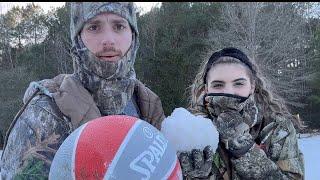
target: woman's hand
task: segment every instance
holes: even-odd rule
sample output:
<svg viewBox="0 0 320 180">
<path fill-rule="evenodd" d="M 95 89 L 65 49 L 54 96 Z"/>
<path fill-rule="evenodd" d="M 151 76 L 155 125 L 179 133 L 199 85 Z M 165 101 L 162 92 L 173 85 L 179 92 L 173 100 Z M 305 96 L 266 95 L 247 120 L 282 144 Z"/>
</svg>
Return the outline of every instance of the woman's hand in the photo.
<svg viewBox="0 0 320 180">
<path fill-rule="evenodd" d="M 252 137 L 249 132 L 250 128 L 249 127 L 245 122 L 243 118 L 238 111 L 227 111 L 226 112 L 222 112 L 218 117 L 216 122 L 217 128 L 218 131 L 220 135 L 220 139 L 225 145 L 226 149 L 230 151 L 235 157 L 239 157 L 246 153 L 247 151 L 253 147 L 255 143 Z"/>
<path fill-rule="evenodd" d="M 206 146 L 202 152 L 200 149 L 194 149 L 190 152 L 191 151 L 178 152 L 178 156 L 182 170 L 183 175 L 184 179 L 209 178 L 212 170 L 213 158 L 214 153 L 211 147 L 212 146 Z"/>
</svg>

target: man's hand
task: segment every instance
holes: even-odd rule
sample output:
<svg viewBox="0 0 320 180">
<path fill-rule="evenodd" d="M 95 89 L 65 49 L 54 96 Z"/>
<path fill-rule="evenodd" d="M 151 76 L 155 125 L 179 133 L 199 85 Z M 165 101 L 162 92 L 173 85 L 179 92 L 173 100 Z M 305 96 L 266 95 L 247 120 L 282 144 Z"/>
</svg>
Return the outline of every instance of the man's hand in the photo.
<svg viewBox="0 0 320 180">
<path fill-rule="evenodd" d="M 183 175 L 185 180 L 186 179 L 206 179 L 210 177 L 210 174 L 212 170 L 213 157 L 214 153 L 211 147 L 212 146 L 206 146 L 203 151 L 202 151 L 198 149 L 194 149 L 190 152 L 191 151 L 183 152 L 178 152 L 178 156 L 182 170 Z"/>
<path fill-rule="evenodd" d="M 249 127 L 245 122 L 242 116 L 236 111 L 225 111 L 227 112 L 223 112 L 217 117 L 216 126 L 217 124 L 217 129 L 220 135 L 220 139 L 225 145 L 226 149 L 230 151 L 235 157 L 239 157 L 246 153 L 255 144 L 249 132 Z"/>
</svg>

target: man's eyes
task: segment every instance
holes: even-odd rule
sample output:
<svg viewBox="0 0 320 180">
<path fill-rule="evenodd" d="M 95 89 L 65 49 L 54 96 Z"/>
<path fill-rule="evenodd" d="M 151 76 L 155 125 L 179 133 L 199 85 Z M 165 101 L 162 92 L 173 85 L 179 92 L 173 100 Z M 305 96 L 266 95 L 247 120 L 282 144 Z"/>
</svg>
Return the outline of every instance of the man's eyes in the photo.
<svg viewBox="0 0 320 180">
<path fill-rule="evenodd" d="M 113 27 L 114 31 L 119 32 L 124 30 L 128 27 L 126 25 L 120 24 L 115 24 Z M 101 25 L 93 24 L 91 26 L 90 24 L 87 28 L 88 31 L 97 31 L 101 30 Z"/>
<path fill-rule="evenodd" d="M 121 31 L 127 28 L 127 26 L 122 24 L 116 24 L 115 23 L 114 28 L 116 31 Z"/>
<path fill-rule="evenodd" d="M 89 26 L 86 28 L 90 31 L 95 31 L 99 30 L 99 26 L 94 24 Z"/>
</svg>

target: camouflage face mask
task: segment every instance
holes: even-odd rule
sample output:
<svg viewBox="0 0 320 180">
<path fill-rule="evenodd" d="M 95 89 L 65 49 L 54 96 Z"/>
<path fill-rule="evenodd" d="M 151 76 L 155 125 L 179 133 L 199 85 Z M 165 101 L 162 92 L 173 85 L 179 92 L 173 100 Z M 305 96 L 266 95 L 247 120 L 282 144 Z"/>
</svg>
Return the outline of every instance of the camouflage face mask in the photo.
<svg viewBox="0 0 320 180">
<path fill-rule="evenodd" d="M 136 56 L 137 51 L 139 46 L 139 33 L 137 28 L 137 24 L 135 8 L 132 2 L 71 2 L 71 10 L 70 31 L 72 43 L 72 47 L 71 51 L 74 58 L 74 65 L 75 73 L 78 73 L 82 68 L 82 73 L 84 70 L 88 74 L 92 74 L 106 80 L 110 79 L 123 78 L 135 78 L 134 64 Z M 128 52 L 123 52 L 124 56 L 116 63 L 103 61 L 99 60 L 95 55 L 88 50 L 82 41 L 80 35 L 81 31 L 87 22 L 101 13 L 112 13 L 121 17 L 127 20 L 129 24 L 132 31 L 132 42 Z"/>
<path fill-rule="evenodd" d="M 233 111 L 239 112 L 244 118 L 246 124 L 247 124 L 251 127 L 258 123 L 262 122 L 262 114 L 260 110 L 256 104 L 254 99 L 254 95 L 249 95 L 249 97 L 243 97 L 229 94 L 219 93 L 211 93 L 204 96 L 204 104 L 206 108 L 209 112 L 212 117 L 217 117 L 222 113 Z"/>
<path fill-rule="evenodd" d="M 134 33 L 133 36 L 133 40 L 131 45 L 128 51 L 116 62 L 110 62 L 101 60 L 97 57 L 86 47 L 81 39 L 80 35 L 78 36 L 78 40 L 76 43 L 78 48 L 74 50 L 75 58 L 75 62 L 74 67 L 75 73 L 79 73 L 81 70 L 86 72 L 86 74 L 91 74 L 99 77 L 106 80 L 120 78 L 135 78 L 135 72 L 133 68 L 135 62 L 131 59 L 135 59 L 135 54 L 133 51 L 135 42 L 134 41 Z"/>
<path fill-rule="evenodd" d="M 137 50 L 139 45 L 138 34 L 136 23 L 135 11 L 132 3 L 100 2 L 95 3 L 91 2 L 86 2 L 82 3 L 71 3 L 71 27 L 72 49 L 71 49 L 74 61 L 74 71 L 75 77 L 79 79 L 84 86 L 92 95 L 102 115 L 117 114 L 121 114 L 127 103 L 131 98 L 133 93 L 136 77 L 134 69 L 134 63 Z M 97 15 L 106 12 L 113 13 L 126 19 L 129 23 L 132 30 L 132 42 L 129 49 L 119 61 L 115 62 L 110 62 L 102 61 L 93 54 L 84 44 L 81 39 L 80 32 L 86 22 Z"/>
</svg>

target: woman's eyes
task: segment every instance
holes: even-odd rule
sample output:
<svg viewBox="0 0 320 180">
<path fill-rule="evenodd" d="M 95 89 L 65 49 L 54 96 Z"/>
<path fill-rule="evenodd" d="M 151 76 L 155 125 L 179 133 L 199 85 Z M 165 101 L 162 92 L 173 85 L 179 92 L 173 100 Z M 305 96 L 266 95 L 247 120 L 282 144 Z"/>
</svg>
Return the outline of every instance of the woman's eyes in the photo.
<svg viewBox="0 0 320 180">
<path fill-rule="evenodd" d="M 222 88 L 223 86 L 223 84 L 213 84 L 212 87 L 215 88 Z"/>
<path fill-rule="evenodd" d="M 237 82 L 233 85 L 238 86 L 243 86 L 245 84 L 242 82 Z"/>
<path fill-rule="evenodd" d="M 212 84 L 212 86 L 210 87 L 218 89 L 219 88 L 223 88 L 224 86 L 224 84 Z M 232 85 L 236 87 L 241 87 L 245 85 L 245 83 L 241 82 L 237 82 Z"/>
</svg>

